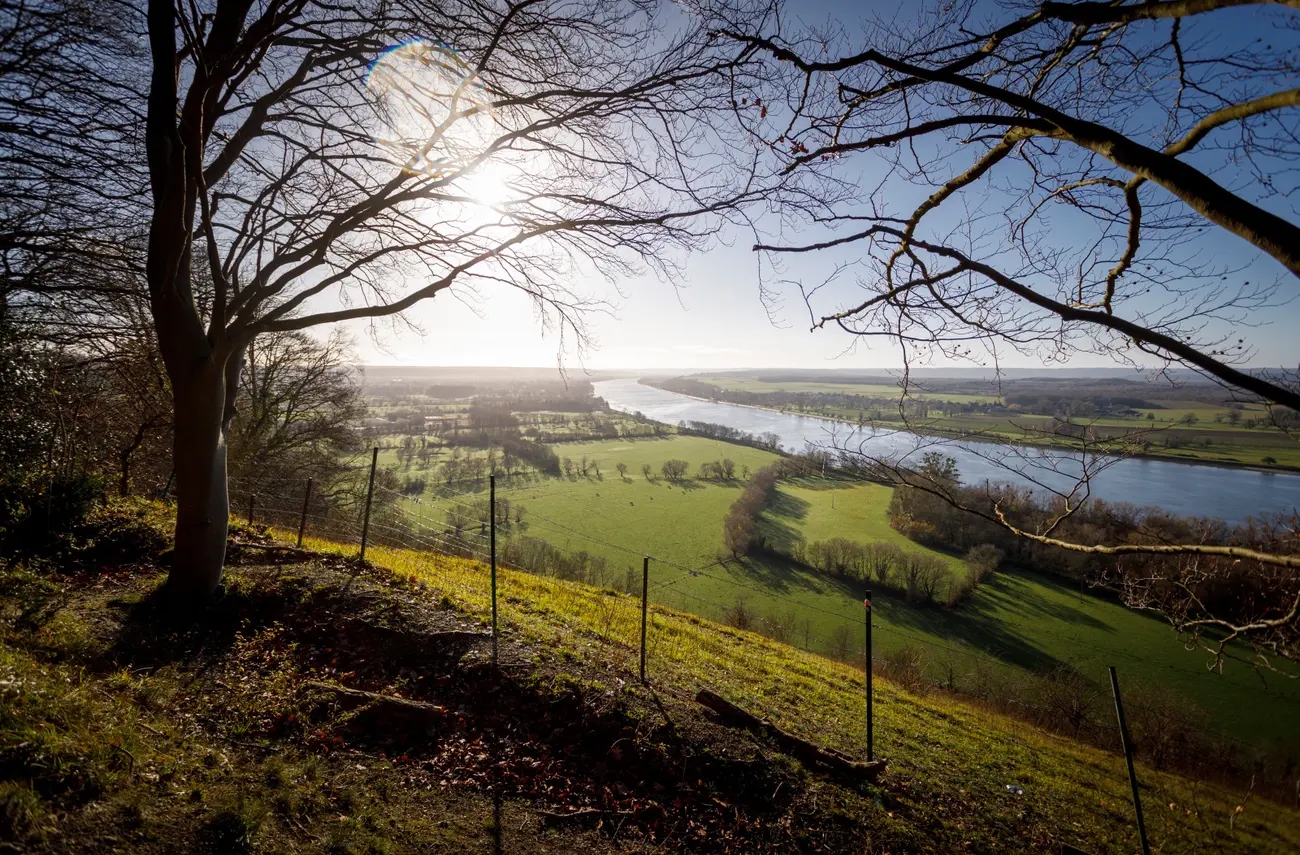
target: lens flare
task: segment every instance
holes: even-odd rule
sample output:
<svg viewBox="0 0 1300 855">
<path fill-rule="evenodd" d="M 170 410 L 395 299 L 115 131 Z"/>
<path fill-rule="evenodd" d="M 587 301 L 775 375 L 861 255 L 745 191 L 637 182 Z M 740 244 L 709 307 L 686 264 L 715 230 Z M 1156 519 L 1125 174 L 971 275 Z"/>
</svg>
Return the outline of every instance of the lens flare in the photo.
<svg viewBox="0 0 1300 855">
<path fill-rule="evenodd" d="M 373 99 L 377 124 L 373 134 L 375 143 L 396 163 L 406 170 L 437 176 L 465 161 L 466 154 L 472 156 L 476 124 L 490 113 L 490 98 L 473 67 L 461 54 L 449 46 L 422 40 L 411 40 L 390 47 L 377 56 L 367 69 L 366 86 Z"/>
</svg>

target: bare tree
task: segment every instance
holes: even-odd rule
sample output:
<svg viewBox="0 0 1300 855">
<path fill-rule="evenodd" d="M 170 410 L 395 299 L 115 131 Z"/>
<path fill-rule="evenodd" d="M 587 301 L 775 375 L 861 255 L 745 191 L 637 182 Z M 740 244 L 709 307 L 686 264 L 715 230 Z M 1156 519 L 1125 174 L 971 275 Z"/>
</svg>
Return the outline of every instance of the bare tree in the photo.
<svg viewBox="0 0 1300 855">
<path fill-rule="evenodd" d="M 143 164 L 121 158 L 121 147 L 136 137 L 143 118 L 143 105 L 138 96 L 135 19 L 128 6 L 115 0 L 0 0 L 0 195 L 0 315 L 8 303 L 28 305 L 44 296 L 85 290 L 88 284 L 82 275 L 91 264 L 95 275 L 139 270 L 142 242 L 122 240 L 123 233 L 138 235 L 145 183 Z M 118 289 L 100 280 L 101 293 Z"/>
<path fill-rule="evenodd" d="M 361 450 L 360 424 L 365 412 L 358 378 L 352 366 L 352 350 L 345 336 L 337 331 L 322 343 L 303 332 L 274 333 L 258 337 L 247 349 L 235 415 L 229 430 L 230 475 L 242 478 L 245 491 L 284 490 L 288 484 L 295 489 L 310 476 L 322 490 L 346 468 L 346 459 Z"/>
<path fill-rule="evenodd" d="M 665 271 L 675 248 L 696 245 L 753 193 L 753 157 L 715 120 L 730 110 L 726 75 L 753 57 L 752 49 L 710 36 L 715 23 L 712 3 L 675 4 L 671 20 L 650 3 L 456 0 L 437 4 L 407 0 L 369 0 L 343 5 L 313 0 L 211 0 L 178 6 L 168 0 L 149 0 L 146 13 L 150 57 L 145 144 L 153 202 L 146 267 L 151 309 L 175 401 L 175 458 L 178 505 L 172 590 L 181 595 L 205 595 L 219 583 L 227 537 L 226 446 L 245 348 L 259 335 L 393 315 L 454 288 L 513 287 L 530 295 L 562 335 L 580 335 L 582 311 L 600 303 L 571 286 L 584 272 L 613 277 L 646 264 Z M 194 271 L 202 264 L 214 286 L 206 306 L 195 296 Z"/>
<path fill-rule="evenodd" d="M 992 8 L 971 2 L 934 4 L 912 21 L 901 16 L 869 24 L 862 42 L 838 32 L 793 31 L 774 20 L 762 30 L 729 30 L 725 35 L 770 57 L 767 97 L 736 104 L 751 133 L 785 157 L 786 169 L 825 181 L 827 204 L 814 216 L 817 236 L 803 243 L 758 241 L 776 271 L 789 254 L 828 253 L 841 265 L 831 282 L 853 273 L 860 294 L 823 282 L 800 285 L 813 329 L 834 326 L 864 342 L 879 338 L 899 346 L 905 366 L 936 355 L 997 365 L 1010 352 L 1058 363 L 1078 354 L 1102 354 L 1120 363 L 1190 368 L 1245 400 L 1260 400 L 1278 412 L 1300 411 L 1300 382 L 1295 371 L 1247 369 L 1253 353 L 1248 329 L 1265 321 L 1268 308 L 1292 298 L 1300 271 L 1300 235 L 1294 200 L 1297 187 L 1297 4 L 1224 0 L 1150 0 L 1068 3 L 1049 1 Z M 1229 614 L 1202 597 L 1208 580 L 1223 580 L 1235 561 L 1291 575 L 1300 565 L 1294 527 L 1266 549 L 1210 539 L 1173 543 L 1139 535 L 1122 543 L 1089 543 L 1064 537 L 1062 524 L 1089 500 L 1092 477 L 1141 444 L 1098 443 L 1086 425 L 1070 424 L 1051 440 L 1072 443 L 1084 475 L 1063 489 L 1058 476 L 1078 468 L 1024 449 L 980 452 L 1052 497 L 1052 511 L 1022 528 L 992 493 L 980 500 L 898 462 L 856 449 L 865 468 L 956 503 L 1020 538 L 1088 554 L 1190 556 L 1186 573 L 1166 568 L 1130 590 L 1135 604 L 1161 607 L 1181 630 L 1263 640 L 1265 651 L 1295 657 L 1299 651 L 1300 585 L 1264 585 L 1270 595 Z M 1204 242 L 1207 230 L 1227 232 L 1253 260 L 1235 266 L 1216 260 Z M 862 193 L 844 195 L 862 174 L 873 176 Z M 919 424 L 900 399 L 899 416 L 911 428 Z M 1262 280 L 1242 272 L 1248 265 L 1267 269 Z M 1254 40 L 1234 39 L 1233 31 L 1260 33 Z"/>
</svg>

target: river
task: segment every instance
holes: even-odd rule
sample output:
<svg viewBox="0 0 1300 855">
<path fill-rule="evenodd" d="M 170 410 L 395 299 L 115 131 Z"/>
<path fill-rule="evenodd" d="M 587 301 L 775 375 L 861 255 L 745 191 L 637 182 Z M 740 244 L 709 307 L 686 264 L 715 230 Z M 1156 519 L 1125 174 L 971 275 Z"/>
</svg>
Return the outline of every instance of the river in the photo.
<svg viewBox="0 0 1300 855">
<path fill-rule="evenodd" d="M 918 459 L 926 450 L 940 450 L 957 460 L 963 483 L 974 484 L 988 480 L 1034 486 L 1015 470 L 1031 471 L 1042 484 L 1066 490 L 1075 482 L 1070 473 L 1078 471 L 1078 462 L 1042 449 L 1018 449 L 1023 458 L 1012 468 L 997 459 L 1006 453 L 1006 447 L 984 443 L 961 444 L 950 440 L 893 432 L 875 434 L 846 423 L 729 404 L 704 401 L 642 385 L 635 378 L 595 382 L 595 394 L 622 412 L 640 412 L 651 419 L 672 424 L 685 420 L 723 424 L 751 434 L 776 433 L 783 447 L 800 451 L 806 444 L 864 447 L 873 453 Z M 1106 500 L 1161 507 L 1173 513 L 1220 518 L 1238 523 L 1248 516 L 1291 511 L 1300 507 L 1300 475 L 1141 458 L 1118 460 L 1092 478 L 1092 495 Z"/>
</svg>

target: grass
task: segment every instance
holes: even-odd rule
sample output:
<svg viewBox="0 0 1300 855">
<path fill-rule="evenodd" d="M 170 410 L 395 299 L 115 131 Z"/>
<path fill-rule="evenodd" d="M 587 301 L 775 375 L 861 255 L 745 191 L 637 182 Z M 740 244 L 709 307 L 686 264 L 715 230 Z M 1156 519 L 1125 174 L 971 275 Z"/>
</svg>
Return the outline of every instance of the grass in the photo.
<svg viewBox="0 0 1300 855">
<path fill-rule="evenodd" d="M 752 470 L 777 460 L 776 454 L 699 437 L 675 436 L 663 439 L 628 439 L 566 443 L 555 447 L 556 453 L 577 462 L 585 455 L 599 464 L 600 474 L 524 479 L 498 484 L 499 496 L 526 507 L 527 535 L 538 537 L 568 551 L 584 550 L 624 566 L 640 567 L 639 556 L 645 554 L 691 566 L 712 562 L 722 543 L 722 520 L 745 484 L 739 477 L 732 481 L 707 481 L 692 477 L 676 484 L 659 476 L 660 465 L 673 457 L 687 461 L 693 476 L 701 463 L 729 458 L 735 461 L 737 476 L 746 465 Z M 653 481 L 640 474 L 643 463 L 653 466 Z M 486 493 L 486 485 L 479 485 L 478 494 L 458 494 L 459 501 Z M 615 467 L 620 461 L 628 466 L 627 477 L 621 477 Z M 621 549 L 599 542 L 617 543 Z"/>
<path fill-rule="evenodd" d="M 909 553 L 932 555 L 944 561 L 953 576 L 960 577 L 966 570 L 961 558 L 908 540 L 890 525 L 887 512 L 893 493 L 892 488 L 879 484 L 837 479 L 805 478 L 781 483 L 769 503 L 764 519 L 771 536 L 785 543 L 801 540 L 809 543 L 843 537 L 857 543 L 888 542 Z"/>
<path fill-rule="evenodd" d="M 1096 852 L 1128 852 L 1137 847 L 1121 758 L 1056 737 L 942 696 L 919 697 L 879 678 L 876 684 L 876 751 L 891 758 L 890 791 L 904 794 L 888 818 L 899 826 L 943 823 L 942 845 L 931 844 L 922 851 L 1021 851 L 1062 839 Z M 649 659 L 654 682 L 687 692 L 704 685 L 802 735 L 860 756 L 864 737 L 861 671 L 755 634 L 722 627 L 661 605 L 651 608 Z M 499 571 L 503 621 L 518 637 L 543 646 L 562 659 L 592 641 L 602 642 L 588 653 L 627 668 L 634 667 L 640 607 L 636 598 L 510 570 Z M 1151 837 L 1162 851 L 1287 851 L 1300 844 L 1300 826 L 1292 812 L 1263 801 L 1252 801 L 1230 831 L 1226 823 L 1242 795 L 1199 784 L 1139 766 Z M 489 604 L 485 568 L 476 562 L 427 556 L 403 550 L 376 549 L 375 563 L 444 591 L 457 609 L 485 616 Z M 1007 795 L 1008 783 L 1024 788 L 1023 798 Z"/>
<path fill-rule="evenodd" d="M 639 602 L 631 596 L 506 569 L 499 573 L 503 673 L 487 665 L 484 647 L 447 672 L 426 658 L 413 669 L 401 657 L 432 643 L 430 632 L 482 628 L 490 615 L 488 569 L 478 562 L 375 545 L 369 554 L 376 570 L 321 554 L 268 564 L 262 552 L 235 548 L 222 595 L 187 621 L 174 621 L 157 593 L 166 571 L 139 559 L 86 574 L 0 568 L 0 804 L 5 842 L 29 852 L 194 851 L 457 853 L 470 851 L 551 852 L 949 852 L 1057 851 L 1065 843 L 1099 854 L 1134 852 L 1136 840 L 1122 759 L 941 695 L 917 695 L 882 677 L 875 682 L 876 745 L 890 765 L 879 784 L 849 784 L 794 762 L 761 741 L 717 724 L 692 699 L 705 686 L 808 739 L 863 757 L 862 670 L 657 604 L 650 610 L 649 688 L 636 681 Z M 1148 828 L 1157 852 L 1291 853 L 1300 845 L 1300 817 L 1257 793 L 1189 780 L 1139 764 Z M 351 706 L 321 687 L 321 681 L 424 702 L 437 725 L 385 723 L 380 703 Z M 612 798 L 632 809 L 597 829 L 548 827 L 541 812 Z M 351 554 L 355 545 L 308 539 L 320 552 Z M 656 810 L 674 811 L 674 798 L 688 799 L 690 810 L 658 824 Z M 711 818 L 716 823 L 692 834 L 683 821 Z"/>
<path fill-rule="evenodd" d="M 567 444 L 560 449 L 575 460 L 585 454 L 601 463 L 602 477 L 545 479 L 498 489 L 501 496 L 526 507 L 527 534 L 570 552 L 583 550 L 607 558 L 616 570 L 603 584 L 639 592 L 642 554 L 654 556 L 650 566 L 651 600 L 718 621 L 733 620 L 738 610 L 748 615 L 757 628 L 821 653 L 862 650 L 863 583 L 831 577 L 774 557 L 715 562 L 722 545 L 722 520 L 741 489 L 738 483 L 648 481 L 638 472 L 643 461 L 657 466 L 673 456 L 690 461 L 693 473 L 701 462 L 727 456 L 754 469 L 775 458 L 766 452 L 695 437 L 674 437 L 660 440 L 610 441 Z M 1076 667 L 1097 685 L 1105 686 L 1107 665 L 1116 664 L 1124 678 L 1166 687 L 1190 699 L 1207 714 L 1212 728 L 1255 743 L 1297 741 L 1293 718 L 1300 701 L 1300 684 L 1283 679 L 1267 683 L 1240 663 L 1232 663 L 1224 676 L 1206 672 L 1206 655 L 1184 649 L 1168 625 L 1101 597 L 1079 592 L 1051 578 L 1025 573 L 1003 573 L 978 588 L 970 600 L 954 610 L 914 605 L 892 592 L 877 591 L 875 650 L 885 657 L 918 644 L 926 650 L 930 671 L 936 675 L 953 667 L 958 679 L 982 666 L 1024 674 L 1050 672 L 1062 666 Z M 782 482 L 765 515 L 768 536 L 778 539 L 888 541 L 908 551 L 936 554 L 960 573 L 962 560 L 905 539 L 887 523 L 892 490 L 882 485 L 818 479 Z M 612 464 L 622 461 L 630 466 L 627 479 L 620 478 Z"/>
</svg>

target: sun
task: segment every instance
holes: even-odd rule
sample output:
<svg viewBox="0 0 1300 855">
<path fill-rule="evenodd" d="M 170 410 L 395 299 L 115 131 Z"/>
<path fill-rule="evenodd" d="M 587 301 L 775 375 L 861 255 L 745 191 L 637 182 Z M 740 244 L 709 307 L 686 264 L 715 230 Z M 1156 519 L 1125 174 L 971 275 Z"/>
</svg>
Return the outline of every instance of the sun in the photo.
<svg viewBox="0 0 1300 855">
<path fill-rule="evenodd" d="M 507 181 L 507 172 L 500 165 L 488 163 L 456 180 L 457 186 L 478 205 L 489 208 L 499 208 L 511 198 L 511 188 Z"/>
</svg>

